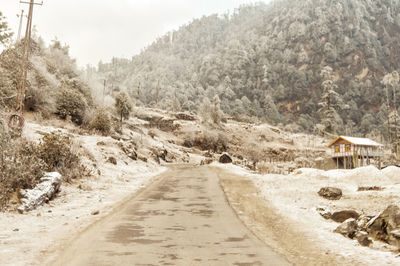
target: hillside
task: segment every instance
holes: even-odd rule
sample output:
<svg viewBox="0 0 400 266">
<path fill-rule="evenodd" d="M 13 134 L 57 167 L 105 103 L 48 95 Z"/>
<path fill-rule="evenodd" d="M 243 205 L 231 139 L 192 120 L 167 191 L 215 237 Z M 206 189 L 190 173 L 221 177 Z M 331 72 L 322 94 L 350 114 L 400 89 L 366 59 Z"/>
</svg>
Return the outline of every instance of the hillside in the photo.
<svg viewBox="0 0 400 266">
<path fill-rule="evenodd" d="M 256 116 L 277 124 L 281 123 L 299 131 L 314 131 L 316 125 L 324 118 L 319 105 L 323 94 L 321 70 L 328 65 L 333 71 L 331 77 L 343 108 L 336 107 L 335 121 L 338 133 L 358 135 L 387 135 L 385 127 L 387 112 L 385 87 L 380 83 L 386 74 L 399 69 L 400 1 L 324 0 L 310 0 L 304 1 L 282 0 L 267 4 L 261 3 L 239 7 L 233 14 L 214 15 L 197 19 L 158 39 L 138 55 L 128 59 L 113 59 L 111 63 L 99 63 L 97 75 L 107 78 L 110 90 L 128 89 L 132 97 L 149 106 L 196 111 L 205 97 L 211 100 L 217 94 L 221 100 L 221 107 L 226 114 L 239 117 L 243 115 Z"/>
</svg>

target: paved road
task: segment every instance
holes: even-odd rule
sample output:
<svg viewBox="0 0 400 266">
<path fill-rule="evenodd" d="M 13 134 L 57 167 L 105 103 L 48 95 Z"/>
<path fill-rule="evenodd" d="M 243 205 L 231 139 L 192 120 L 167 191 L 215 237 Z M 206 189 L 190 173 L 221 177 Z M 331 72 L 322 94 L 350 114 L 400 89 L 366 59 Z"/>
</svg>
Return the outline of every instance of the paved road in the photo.
<svg viewBox="0 0 400 266">
<path fill-rule="evenodd" d="M 248 230 L 237 217 L 228 204 L 218 182 L 218 176 L 211 168 L 181 166 L 172 168 L 140 194 L 107 217 L 94 225 L 76 238 L 63 252 L 53 265 L 213 265 L 288 265 L 287 261 L 275 253 Z"/>
</svg>

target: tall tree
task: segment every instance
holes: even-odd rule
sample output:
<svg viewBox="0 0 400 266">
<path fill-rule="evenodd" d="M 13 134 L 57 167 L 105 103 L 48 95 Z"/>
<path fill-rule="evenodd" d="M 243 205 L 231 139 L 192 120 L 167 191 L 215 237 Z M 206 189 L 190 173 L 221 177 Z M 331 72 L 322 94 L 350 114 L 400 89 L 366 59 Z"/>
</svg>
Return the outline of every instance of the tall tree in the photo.
<svg viewBox="0 0 400 266">
<path fill-rule="evenodd" d="M 130 114 L 132 110 L 132 105 L 126 93 L 125 92 L 121 92 L 117 94 L 115 98 L 115 107 L 116 111 L 120 118 L 120 124 L 122 130 L 122 128 L 123 119 L 129 119 Z"/>
<path fill-rule="evenodd" d="M 322 69 L 321 74 L 323 78 L 322 87 L 323 92 L 321 98 L 321 100 L 319 104 L 320 108 L 319 110 L 321 118 L 321 122 L 324 127 L 324 131 L 329 133 L 336 134 L 338 130 L 341 123 L 340 117 L 336 109 L 340 107 L 341 101 L 339 95 L 336 91 L 337 87 L 333 80 L 333 68 L 327 66 Z"/>
</svg>

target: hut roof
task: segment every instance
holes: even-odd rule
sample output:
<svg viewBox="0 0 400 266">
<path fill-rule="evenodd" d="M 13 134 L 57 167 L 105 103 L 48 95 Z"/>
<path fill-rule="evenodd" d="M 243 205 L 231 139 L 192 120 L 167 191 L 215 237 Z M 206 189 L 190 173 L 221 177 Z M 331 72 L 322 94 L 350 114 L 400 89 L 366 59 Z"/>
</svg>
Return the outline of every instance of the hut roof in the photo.
<svg viewBox="0 0 400 266">
<path fill-rule="evenodd" d="M 336 142 L 342 139 L 354 145 L 363 146 L 376 146 L 374 147 L 384 146 L 370 139 L 366 138 L 360 138 L 344 136 L 339 136 L 331 143 L 327 146 L 329 147 L 333 146 Z"/>
</svg>

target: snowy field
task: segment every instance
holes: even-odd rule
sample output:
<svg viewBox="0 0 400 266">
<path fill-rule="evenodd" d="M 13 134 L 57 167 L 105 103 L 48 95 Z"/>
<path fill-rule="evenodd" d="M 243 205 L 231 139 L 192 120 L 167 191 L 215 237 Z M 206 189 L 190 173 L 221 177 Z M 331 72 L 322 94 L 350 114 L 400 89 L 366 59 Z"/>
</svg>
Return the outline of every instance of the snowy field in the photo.
<svg viewBox="0 0 400 266">
<path fill-rule="evenodd" d="M 372 166 L 351 170 L 337 170 L 325 171 L 313 169 L 299 169 L 289 175 L 258 175 L 245 170 L 237 166 L 214 164 L 233 173 L 251 179 L 260 191 L 259 197 L 264 199 L 267 203 L 273 206 L 281 216 L 285 218 L 295 231 L 301 232 L 312 240 L 315 245 L 323 248 L 327 254 L 336 254 L 343 259 L 343 264 L 348 265 L 352 264 L 379 265 L 400 265 L 400 258 L 393 247 L 376 241 L 369 247 L 362 247 L 356 240 L 352 240 L 333 232 L 339 224 L 331 220 L 326 220 L 318 213 L 317 208 L 321 207 L 333 211 L 347 210 L 351 209 L 365 215 L 377 215 L 385 209 L 390 204 L 400 205 L 400 168 L 394 167 L 389 167 L 381 171 Z M 337 201 L 333 201 L 322 198 L 317 193 L 321 188 L 328 186 L 336 187 L 342 189 L 343 197 Z M 372 186 L 382 187 L 383 191 L 365 191 L 359 192 L 357 188 Z"/>
</svg>

